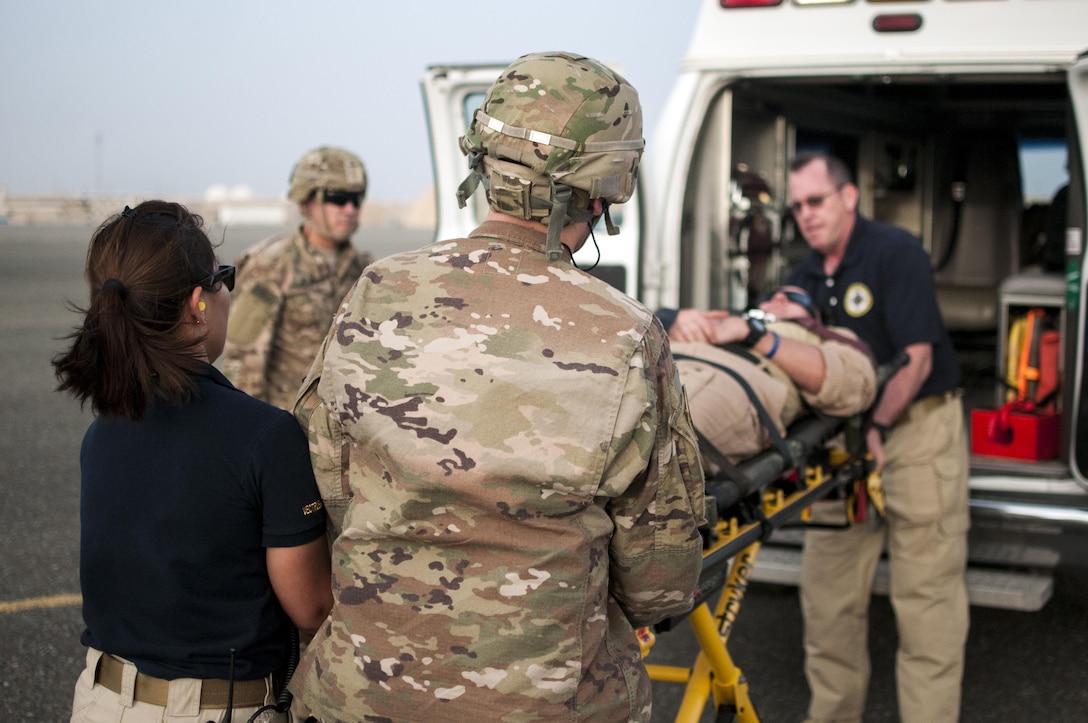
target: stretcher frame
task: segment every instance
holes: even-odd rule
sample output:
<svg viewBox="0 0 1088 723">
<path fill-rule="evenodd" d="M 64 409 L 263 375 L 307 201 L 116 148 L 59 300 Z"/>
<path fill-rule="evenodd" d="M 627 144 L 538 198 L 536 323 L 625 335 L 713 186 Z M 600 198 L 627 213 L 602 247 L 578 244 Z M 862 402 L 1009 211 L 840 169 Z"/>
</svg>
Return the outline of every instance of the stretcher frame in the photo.
<svg viewBox="0 0 1088 723">
<path fill-rule="evenodd" d="M 784 440 L 790 457 L 773 448 L 741 463 L 727 477 L 707 479 L 707 493 L 715 500 L 718 519 L 713 521 L 703 555 L 703 567 L 691 613 L 637 631 L 644 659 L 648 657 L 659 633 L 669 630 L 687 618 L 700 648 L 691 667 L 645 663 L 651 681 L 685 685 L 685 691 L 675 718 L 675 723 L 698 723 L 712 699 L 717 722 L 760 723 L 745 677 L 728 652 L 728 642 L 762 544 L 776 528 L 799 518 L 812 503 L 860 482 L 866 488 L 877 471 L 864 445 L 865 413 L 845 418 L 808 416 L 791 425 Z M 877 370 L 880 389 L 906 361 L 903 355 Z M 827 442 L 842 433 L 846 451 L 834 452 L 827 449 Z"/>
</svg>

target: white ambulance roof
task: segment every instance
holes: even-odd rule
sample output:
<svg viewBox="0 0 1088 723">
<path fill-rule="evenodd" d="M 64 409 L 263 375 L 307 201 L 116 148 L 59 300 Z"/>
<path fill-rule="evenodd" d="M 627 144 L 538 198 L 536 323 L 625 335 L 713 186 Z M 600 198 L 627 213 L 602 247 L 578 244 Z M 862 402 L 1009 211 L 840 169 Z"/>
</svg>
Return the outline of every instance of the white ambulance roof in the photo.
<svg viewBox="0 0 1088 723">
<path fill-rule="evenodd" d="M 1088 0 L 932 0 L 924 3 L 853 0 L 837 5 L 797 5 L 795 0 L 783 0 L 779 6 L 722 8 L 720 0 L 703 0 L 682 70 L 729 69 L 748 75 L 812 75 L 852 70 L 866 72 L 932 72 L 938 68 L 952 66 L 964 72 L 973 69 L 995 72 L 1005 68 L 1024 70 L 1026 66 L 1069 66 L 1088 45 Z M 873 26 L 877 16 L 918 15 L 922 27 L 910 32 L 877 32 Z"/>
</svg>

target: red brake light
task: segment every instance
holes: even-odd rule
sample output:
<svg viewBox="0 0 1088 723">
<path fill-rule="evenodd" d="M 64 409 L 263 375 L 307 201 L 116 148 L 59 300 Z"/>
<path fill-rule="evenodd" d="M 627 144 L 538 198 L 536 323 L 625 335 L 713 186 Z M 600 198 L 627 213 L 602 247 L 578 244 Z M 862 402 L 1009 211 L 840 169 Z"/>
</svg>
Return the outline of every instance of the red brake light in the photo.
<svg viewBox="0 0 1088 723">
<path fill-rule="evenodd" d="M 721 7 L 726 9 L 742 7 L 764 7 L 781 5 L 784 0 L 720 0 Z"/>
<path fill-rule="evenodd" d="M 903 14 L 891 14 L 879 15 L 874 18 L 872 25 L 875 31 L 880 32 L 908 32 L 915 31 L 921 28 L 922 24 L 922 16 L 916 13 L 905 13 Z"/>
</svg>

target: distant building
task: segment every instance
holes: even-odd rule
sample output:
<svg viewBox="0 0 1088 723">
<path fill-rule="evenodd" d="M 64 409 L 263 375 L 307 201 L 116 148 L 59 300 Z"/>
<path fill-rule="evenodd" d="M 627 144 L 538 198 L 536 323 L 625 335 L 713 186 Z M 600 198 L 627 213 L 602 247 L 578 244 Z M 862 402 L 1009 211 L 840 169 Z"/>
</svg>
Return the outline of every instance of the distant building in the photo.
<svg viewBox="0 0 1088 723">
<path fill-rule="evenodd" d="M 43 195 L 10 196 L 4 186 L 0 186 L 0 223 L 15 225 L 76 225 L 95 226 L 127 205 L 134 206 L 149 196 L 133 194 Z M 207 223 L 220 226 L 231 225 L 289 227 L 300 222 L 296 205 L 284 198 L 255 198 L 242 187 L 230 188 L 212 188 L 200 198 L 170 197 L 203 217 Z M 360 221 L 362 227 L 401 227 L 413 229 L 434 228 L 436 218 L 433 189 L 429 189 L 412 203 L 366 200 Z"/>
</svg>

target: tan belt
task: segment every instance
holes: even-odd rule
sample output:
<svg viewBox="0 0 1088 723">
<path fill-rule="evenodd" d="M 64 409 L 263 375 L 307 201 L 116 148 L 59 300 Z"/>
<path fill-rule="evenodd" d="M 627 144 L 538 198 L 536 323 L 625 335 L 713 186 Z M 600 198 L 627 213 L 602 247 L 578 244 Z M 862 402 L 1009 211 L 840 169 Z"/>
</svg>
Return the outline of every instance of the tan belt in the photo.
<svg viewBox="0 0 1088 723">
<path fill-rule="evenodd" d="M 906 421 L 913 418 L 918 415 L 928 414 L 957 396 L 957 392 L 955 390 L 931 395 L 916 399 L 900 416 L 899 421 Z"/>
<path fill-rule="evenodd" d="M 167 706 L 170 681 L 153 677 L 137 672 L 133 700 L 163 707 Z M 252 707 L 264 704 L 267 691 L 267 681 L 262 679 L 233 682 L 233 707 Z M 121 693 L 123 673 L 126 663 L 105 653 L 101 658 L 95 676 L 95 682 L 116 693 Z M 226 708 L 230 681 L 217 679 L 201 679 L 200 708 Z"/>
</svg>

